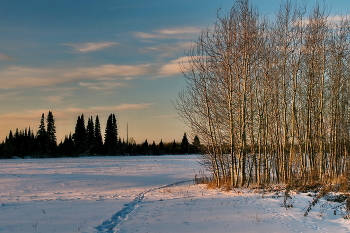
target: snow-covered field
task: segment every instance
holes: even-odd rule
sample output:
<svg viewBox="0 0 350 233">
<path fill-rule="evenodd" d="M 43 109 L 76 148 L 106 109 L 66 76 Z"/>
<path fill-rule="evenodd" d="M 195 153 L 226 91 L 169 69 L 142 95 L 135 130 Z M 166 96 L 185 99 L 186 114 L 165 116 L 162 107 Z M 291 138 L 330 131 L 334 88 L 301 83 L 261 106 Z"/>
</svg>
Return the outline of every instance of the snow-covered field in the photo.
<svg viewBox="0 0 350 233">
<path fill-rule="evenodd" d="M 0 232 L 113 232 L 218 232 L 350 232 L 350 220 L 343 219 L 338 207 L 335 216 L 333 208 L 340 203 L 329 203 L 323 200 L 312 209 L 307 217 L 303 217 L 303 210 L 313 198 L 305 194 L 292 194 L 293 208 L 287 209 L 281 207 L 283 200 L 283 193 L 265 193 L 260 191 L 236 189 L 228 192 L 219 190 L 207 190 L 203 185 L 194 185 L 192 180 L 195 174 L 202 170 L 192 155 L 184 156 L 145 156 L 123 157 L 96 157 L 49 159 L 0 160 Z"/>
</svg>

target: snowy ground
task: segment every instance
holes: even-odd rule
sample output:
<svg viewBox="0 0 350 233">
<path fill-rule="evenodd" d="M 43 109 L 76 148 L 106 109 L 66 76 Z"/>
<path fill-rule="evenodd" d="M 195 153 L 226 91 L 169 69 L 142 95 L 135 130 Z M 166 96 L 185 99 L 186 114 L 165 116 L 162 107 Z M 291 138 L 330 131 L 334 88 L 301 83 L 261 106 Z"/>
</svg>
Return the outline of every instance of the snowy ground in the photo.
<svg viewBox="0 0 350 233">
<path fill-rule="evenodd" d="M 331 209 L 340 203 L 330 203 L 323 200 L 315 206 L 307 217 L 303 217 L 303 210 L 313 198 L 305 194 L 292 194 L 293 208 L 287 209 L 281 207 L 283 200 L 283 193 L 265 193 L 261 191 L 235 189 L 228 192 L 217 190 L 208 190 L 201 185 L 195 185 L 190 181 L 201 169 L 195 160 L 196 156 L 146 156 L 124 157 L 100 157 L 48 159 L 0 160 L 0 232 L 87 232 L 91 233 L 98 232 L 201 232 L 344 232 L 350 232 L 350 220 L 343 219 L 339 210 Z"/>
</svg>

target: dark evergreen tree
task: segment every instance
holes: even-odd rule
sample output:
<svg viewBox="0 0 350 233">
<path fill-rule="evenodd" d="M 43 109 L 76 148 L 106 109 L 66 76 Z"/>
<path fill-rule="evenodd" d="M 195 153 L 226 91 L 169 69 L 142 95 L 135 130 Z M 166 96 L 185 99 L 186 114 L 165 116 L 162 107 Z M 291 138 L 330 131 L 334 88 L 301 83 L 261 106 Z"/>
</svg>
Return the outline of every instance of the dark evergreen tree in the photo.
<svg viewBox="0 0 350 233">
<path fill-rule="evenodd" d="M 201 149 L 201 146 L 200 141 L 197 135 L 195 135 L 195 136 L 192 143 L 192 152 L 195 153 L 199 153 Z"/>
<path fill-rule="evenodd" d="M 80 154 L 82 154 L 86 152 L 86 136 L 85 125 L 84 116 L 82 113 L 82 115 L 78 117 L 75 129 L 75 133 L 73 135 L 73 139 L 77 153 Z"/>
<path fill-rule="evenodd" d="M 44 113 L 42 113 L 42 116 L 40 122 L 39 129 L 37 133 L 38 149 L 39 153 L 46 153 L 48 149 L 48 141 L 47 132 L 45 126 L 45 120 Z"/>
<path fill-rule="evenodd" d="M 70 156 L 74 156 L 75 154 L 75 148 L 71 133 L 70 132 L 69 136 L 65 136 L 65 137 L 64 141 L 59 144 L 58 149 L 58 154 L 63 157 Z"/>
<path fill-rule="evenodd" d="M 92 152 L 94 147 L 95 147 L 95 138 L 94 125 L 92 116 L 88 119 L 88 123 L 86 129 L 86 133 L 87 139 L 86 143 L 87 153 L 91 153 Z"/>
<path fill-rule="evenodd" d="M 95 141 L 95 145 L 92 151 L 93 153 L 102 154 L 103 152 L 103 141 L 101 131 L 100 123 L 98 115 L 97 114 L 95 121 L 95 127 L 94 131 L 95 137 L 94 135 Z"/>
<path fill-rule="evenodd" d="M 189 153 L 189 145 L 190 145 L 188 140 L 187 137 L 186 133 L 184 133 L 180 146 L 181 148 L 181 153 L 184 154 Z"/>
<path fill-rule="evenodd" d="M 177 154 L 178 152 L 178 146 L 175 140 L 174 140 L 171 147 L 171 153 L 173 154 Z"/>
<path fill-rule="evenodd" d="M 109 116 L 106 124 L 105 135 L 105 140 L 104 145 L 106 149 L 107 153 L 114 154 L 117 152 L 118 139 L 117 128 L 116 118 L 114 114 L 110 114 L 110 116 Z"/>
<path fill-rule="evenodd" d="M 10 143 L 13 139 L 13 134 L 11 130 L 10 129 L 8 140 Z"/>
<path fill-rule="evenodd" d="M 159 151 L 157 146 L 156 145 L 155 141 L 153 141 L 153 142 L 150 149 L 152 154 L 155 155 L 159 155 Z"/>
<path fill-rule="evenodd" d="M 112 123 L 113 135 L 115 135 L 116 140 L 115 142 L 116 147 L 118 143 L 118 138 L 117 125 L 117 121 L 115 115 L 116 114 L 112 114 Z"/>
<path fill-rule="evenodd" d="M 6 141 L 5 139 L 5 143 L 2 147 L 2 156 L 0 157 L 8 159 L 13 157 L 14 155 L 14 151 L 15 149 L 13 144 L 14 140 L 14 137 L 12 132 L 10 129 L 9 135 L 7 139 Z"/>
<path fill-rule="evenodd" d="M 145 155 L 149 154 L 149 145 L 147 139 L 142 143 L 141 148 L 141 153 Z"/>
<path fill-rule="evenodd" d="M 162 142 L 162 138 L 160 142 L 158 145 L 158 150 L 159 154 L 165 154 L 165 150 L 163 140 Z"/>
<path fill-rule="evenodd" d="M 54 154 L 56 151 L 57 147 L 56 130 L 55 121 L 53 115 L 51 111 L 49 111 L 47 118 L 47 132 L 48 150 L 49 154 Z"/>
</svg>

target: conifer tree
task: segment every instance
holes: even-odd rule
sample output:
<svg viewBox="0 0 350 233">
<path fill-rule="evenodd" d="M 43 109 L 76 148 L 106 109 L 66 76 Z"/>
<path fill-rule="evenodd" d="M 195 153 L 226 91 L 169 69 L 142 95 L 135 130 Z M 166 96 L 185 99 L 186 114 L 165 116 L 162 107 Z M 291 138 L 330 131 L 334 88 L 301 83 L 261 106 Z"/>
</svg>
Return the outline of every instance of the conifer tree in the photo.
<svg viewBox="0 0 350 233">
<path fill-rule="evenodd" d="M 155 142 L 154 140 L 151 146 L 151 150 L 152 154 L 157 155 L 159 154 L 158 148 L 157 147 L 155 143 Z"/>
<path fill-rule="evenodd" d="M 66 156 L 73 155 L 75 152 L 74 144 L 71 133 L 70 132 L 69 136 L 65 136 L 65 138 L 63 142 L 61 142 L 58 149 L 59 149 L 59 154 L 63 156 Z"/>
<path fill-rule="evenodd" d="M 149 145 L 147 139 L 142 143 L 141 148 L 141 153 L 146 154 L 150 153 L 149 152 L 149 147 L 148 149 Z"/>
<path fill-rule="evenodd" d="M 107 153 L 116 153 L 117 149 L 118 137 L 117 133 L 117 129 L 116 118 L 114 114 L 110 114 L 110 116 L 109 116 L 106 124 L 105 135 L 105 142 L 104 144 L 107 151 Z"/>
<path fill-rule="evenodd" d="M 37 139 L 39 148 L 38 148 L 41 153 L 46 153 L 47 151 L 48 145 L 47 134 L 45 126 L 45 117 L 43 112 L 42 115 L 40 122 L 39 129 L 37 133 Z"/>
<path fill-rule="evenodd" d="M 159 150 L 159 154 L 163 154 L 165 152 L 164 149 L 164 143 L 162 142 L 162 138 L 160 142 L 158 145 Z"/>
<path fill-rule="evenodd" d="M 49 111 L 47 118 L 47 135 L 48 147 L 48 151 L 49 153 L 53 153 L 56 151 L 57 143 L 56 134 L 56 130 L 55 121 L 53 115 L 51 111 Z"/>
<path fill-rule="evenodd" d="M 188 153 L 189 151 L 189 141 L 188 141 L 186 133 L 184 133 L 180 146 L 181 148 L 181 153 Z"/>
<path fill-rule="evenodd" d="M 12 130 L 10 130 L 8 140 L 9 141 L 11 142 L 13 139 L 13 135 Z"/>
<path fill-rule="evenodd" d="M 200 152 L 200 148 L 201 146 L 200 141 L 197 135 L 195 135 L 195 136 L 192 143 L 193 152 L 196 153 Z"/>
<path fill-rule="evenodd" d="M 95 138 L 94 125 L 92 115 L 88 120 L 87 129 L 86 127 L 87 145 L 87 151 L 89 154 L 94 147 L 95 145 Z"/>
<path fill-rule="evenodd" d="M 172 144 L 171 151 L 172 154 L 177 154 L 178 152 L 177 146 L 178 148 L 178 146 L 175 140 L 174 140 Z"/>
<path fill-rule="evenodd" d="M 82 154 L 86 152 L 86 146 L 85 148 L 86 142 L 86 134 L 85 127 L 84 116 L 82 113 L 82 115 L 78 117 L 75 129 L 75 133 L 73 134 L 73 138 L 76 150 L 78 154 Z"/>
<path fill-rule="evenodd" d="M 97 114 L 95 121 L 95 130 L 94 128 L 95 137 L 94 135 L 95 141 L 95 146 L 93 150 L 93 152 L 99 154 L 103 153 L 103 143 L 101 131 L 100 123 L 98 115 Z"/>
</svg>

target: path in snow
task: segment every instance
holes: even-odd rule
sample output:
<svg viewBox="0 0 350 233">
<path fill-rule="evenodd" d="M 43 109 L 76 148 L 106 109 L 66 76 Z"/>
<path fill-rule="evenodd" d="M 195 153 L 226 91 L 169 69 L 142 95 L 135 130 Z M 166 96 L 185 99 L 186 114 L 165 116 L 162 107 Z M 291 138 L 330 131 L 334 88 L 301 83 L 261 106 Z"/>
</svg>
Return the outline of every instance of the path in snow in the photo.
<svg viewBox="0 0 350 233">
<path fill-rule="evenodd" d="M 106 233 L 114 233 L 113 229 L 115 229 L 117 225 L 121 223 L 126 220 L 129 214 L 136 209 L 138 203 L 142 202 L 142 201 L 147 193 L 155 191 L 161 189 L 170 187 L 189 182 L 193 181 L 192 179 L 190 180 L 180 181 L 178 182 L 150 189 L 141 193 L 137 195 L 133 201 L 129 203 L 124 205 L 125 207 L 121 210 L 114 214 L 111 218 L 111 219 L 105 221 L 100 225 L 95 228 L 99 231 L 97 232 Z"/>
</svg>

